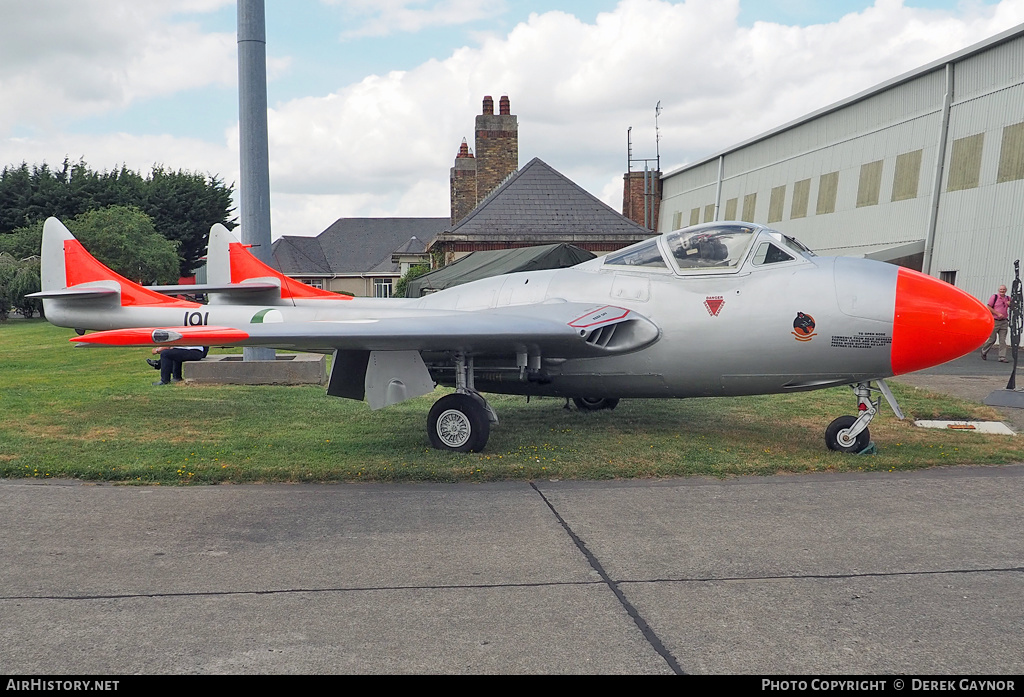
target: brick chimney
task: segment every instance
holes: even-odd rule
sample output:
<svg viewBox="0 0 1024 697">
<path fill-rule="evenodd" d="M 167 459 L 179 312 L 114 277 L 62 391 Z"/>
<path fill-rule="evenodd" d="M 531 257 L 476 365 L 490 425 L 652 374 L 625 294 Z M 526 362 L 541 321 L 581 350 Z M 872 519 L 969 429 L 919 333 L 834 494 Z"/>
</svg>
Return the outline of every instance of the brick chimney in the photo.
<svg viewBox="0 0 1024 697">
<path fill-rule="evenodd" d="M 451 221 L 452 227 L 463 219 L 493 190 L 518 169 L 518 126 L 517 117 L 511 113 L 509 96 L 502 96 L 499 101 L 499 115 L 494 115 L 494 99 L 490 96 L 484 96 L 481 115 L 476 116 L 475 157 L 464 138 L 450 173 Z"/>
<path fill-rule="evenodd" d="M 468 147 L 465 137 L 455 158 L 454 166 L 450 169 L 451 215 L 451 226 L 455 225 L 469 214 L 477 204 L 477 161 Z"/>
<path fill-rule="evenodd" d="M 499 103 L 500 114 L 494 115 L 493 97 L 485 96 L 483 102 L 482 114 L 476 117 L 475 149 L 477 164 L 477 200 L 481 201 L 510 175 L 518 169 L 518 126 L 517 117 L 511 114 L 509 96 L 501 96 Z"/>
<path fill-rule="evenodd" d="M 653 231 L 657 230 L 662 191 L 661 171 L 655 170 L 634 171 L 624 174 L 624 188 L 622 214 L 627 218 Z"/>
</svg>

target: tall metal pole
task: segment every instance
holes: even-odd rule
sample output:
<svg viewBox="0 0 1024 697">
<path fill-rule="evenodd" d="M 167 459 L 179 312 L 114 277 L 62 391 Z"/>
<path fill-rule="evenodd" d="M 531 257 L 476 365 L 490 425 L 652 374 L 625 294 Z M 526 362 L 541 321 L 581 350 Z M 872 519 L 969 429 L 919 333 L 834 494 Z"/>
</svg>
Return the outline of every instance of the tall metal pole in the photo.
<svg viewBox="0 0 1024 697">
<path fill-rule="evenodd" d="M 1016 375 L 1018 364 L 1018 356 L 1021 337 L 1024 326 L 1024 291 L 1022 291 L 1022 283 L 1020 275 L 1020 259 L 1014 261 L 1015 278 L 1011 287 L 1011 304 L 1008 316 L 1011 353 L 1013 360 L 1013 367 L 1006 388 L 1008 390 L 1016 390 Z"/>
<path fill-rule="evenodd" d="M 930 211 L 926 235 L 922 267 L 923 273 L 931 275 L 934 244 L 938 222 L 945 153 L 949 132 L 950 124 L 951 104 L 954 98 L 955 80 L 954 65 L 951 61 L 945 65 L 946 90 L 943 99 L 942 111 L 937 142 L 936 155 L 931 196 Z"/>
<path fill-rule="evenodd" d="M 241 234 L 243 244 L 252 245 L 251 250 L 256 257 L 267 264 L 271 263 L 271 231 L 267 107 L 265 12 L 264 0 L 237 0 L 237 31 L 239 86 L 240 159 L 240 181 L 239 185 Z M 248 347 L 243 350 L 245 360 L 275 360 L 274 349 Z"/>
</svg>

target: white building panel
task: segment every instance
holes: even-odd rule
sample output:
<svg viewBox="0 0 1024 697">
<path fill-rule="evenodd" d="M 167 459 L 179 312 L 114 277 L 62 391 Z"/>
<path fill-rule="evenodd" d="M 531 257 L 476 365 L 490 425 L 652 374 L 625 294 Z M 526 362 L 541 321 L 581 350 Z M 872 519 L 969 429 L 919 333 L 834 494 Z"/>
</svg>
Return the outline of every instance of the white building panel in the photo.
<svg viewBox="0 0 1024 697">
<path fill-rule="evenodd" d="M 680 175 L 663 181 L 663 200 L 682 195 L 710 184 L 714 185 L 717 181 L 718 175 L 718 163 L 716 159 L 680 173 Z"/>
<path fill-rule="evenodd" d="M 978 297 L 987 297 L 999 285 L 1012 279 L 1012 261 L 1024 256 L 1024 180 L 997 182 L 999 162 L 1003 144 L 1003 128 L 1024 121 L 1024 68 L 1016 85 L 980 95 L 954 105 L 951 113 L 950 140 L 983 132 L 984 141 L 978 187 L 958 191 L 947 191 L 950 155 L 947 151 L 946 166 L 947 172 L 940 201 L 932 271 L 935 276 L 942 271 L 957 271 L 956 284 Z"/>
<path fill-rule="evenodd" d="M 967 56 L 956 63 L 957 83 L 956 90 L 957 100 L 966 100 L 993 91 L 1002 87 L 1019 83 L 1021 75 L 1024 75 L 1024 41 L 1012 40 Z"/>
</svg>

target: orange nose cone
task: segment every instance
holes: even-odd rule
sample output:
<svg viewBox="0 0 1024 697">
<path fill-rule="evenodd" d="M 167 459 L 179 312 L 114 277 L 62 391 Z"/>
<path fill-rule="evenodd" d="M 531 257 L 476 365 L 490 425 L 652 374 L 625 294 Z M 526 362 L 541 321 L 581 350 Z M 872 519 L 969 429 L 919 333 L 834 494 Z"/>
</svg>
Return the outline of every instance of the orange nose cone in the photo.
<svg viewBox="0 0 1024 697">
<path fill-rule="evenodd" d="M 980 347 L 991 334 L 994 322 L 991 313 L 983 303 L 952 285 L 918 272 L 900 267 L 897 278 L 891 353 L 892 371 L 897 375 L 915 371 L 952 360 Z"/>
</svg>

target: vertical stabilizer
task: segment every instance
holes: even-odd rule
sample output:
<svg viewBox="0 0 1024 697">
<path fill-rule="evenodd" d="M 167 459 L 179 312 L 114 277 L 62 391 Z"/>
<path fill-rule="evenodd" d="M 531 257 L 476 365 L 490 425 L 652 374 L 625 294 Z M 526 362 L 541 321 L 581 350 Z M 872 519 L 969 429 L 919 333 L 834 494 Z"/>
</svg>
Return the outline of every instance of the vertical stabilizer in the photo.
<svg viewBox="0 0 1024 697">
<path fill-rule="evenodd" d="M 65 241 L 75 239 L 63 224 L 53 216 L 44 221 L 41 251 L 41 288 L 42 292 L 61 290 L 67 287 L 64 249 Z"/>
<path fill-rule="evenodd" d="M 280 286 L 280 300 L 292 305 L 296 299 L 322 299 L 338 301 L 351 300 L 350 296 L 315 288 L 285 275 L 261 261 L 249 251 L 247 246 L 237 241 L 234 235 L 218 224 L 213 227 L 208 250 L 208 278 L 211 283 L 222 283 L 224 268 L 228 269 L 229 281 L 233 284 L 240 284 L 249 281 L 270 281 Z M 228 260 L 225 266 L 225 252 Z"/>
<path fill-rule="evenodd" d="M 207 283 L 219 286 L 225 286 L 231 284 L 230 254 L 229 249 L 231 244 L 238 242 L 234 235 L 222 224 L 218 223 L 211 226 L 207 255 Z"/>
<path fill-rule="evenodd" d="M 119 306 L 200 307 L 197 303 L 171 298 L 144 287 L 116 273 L 90 254 L 60 221 L 52 217 L 45 220 L 41 250 L 41 292 L 33 295 L 47 300 L 72 301 L 103 299 L 104 304 L 110 304 L 111 296 L 119 296 Z"/>
</svg>

